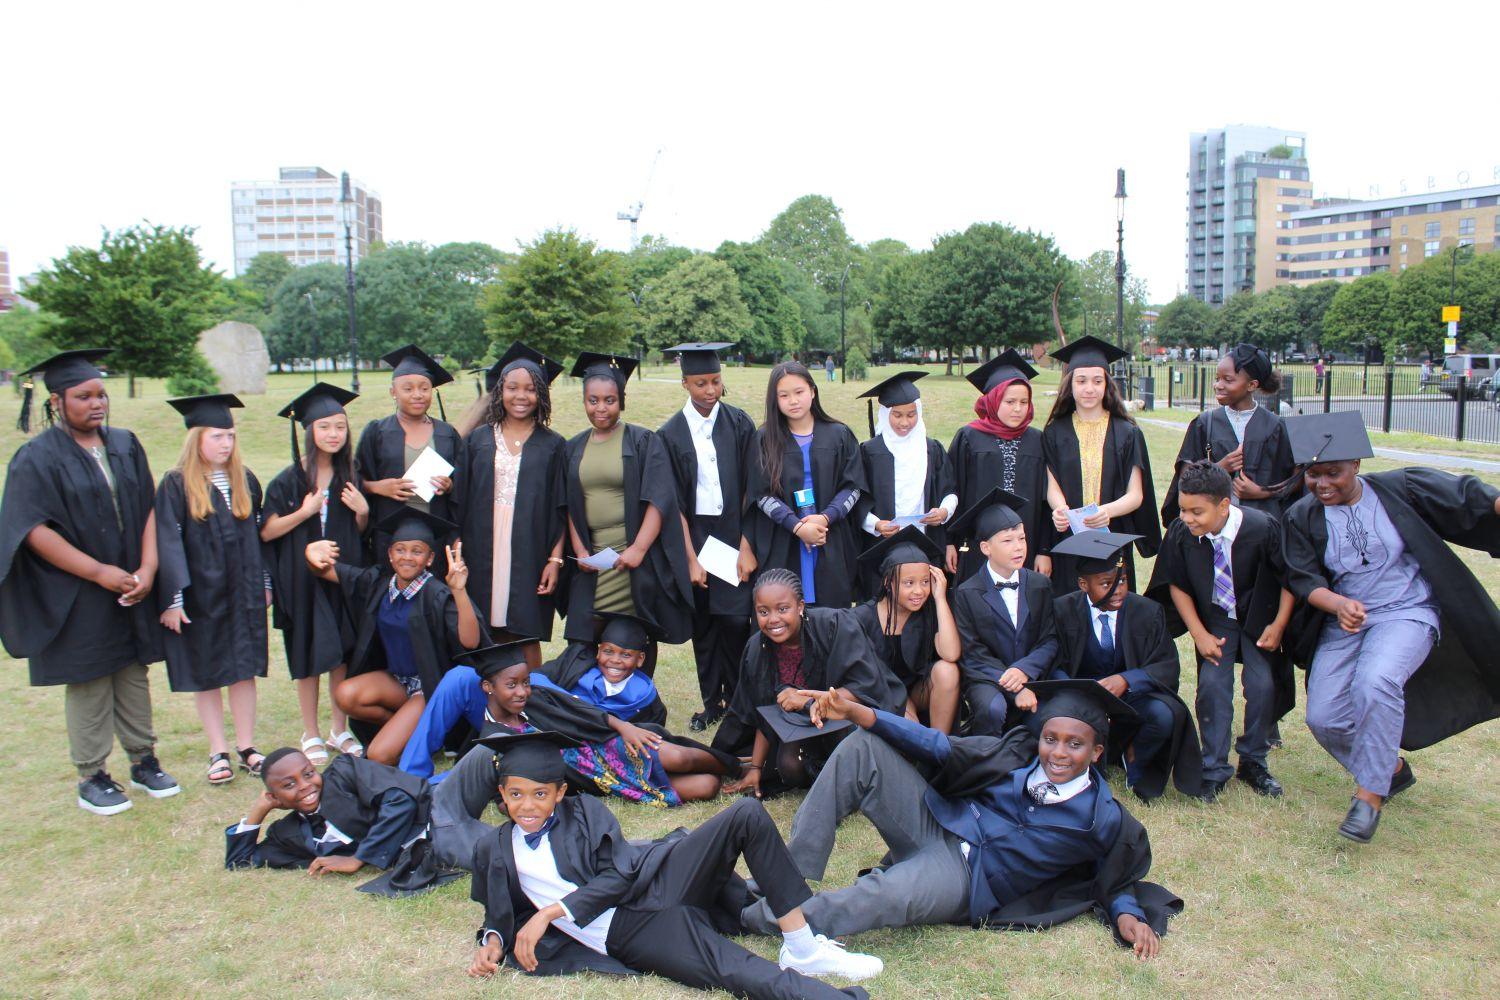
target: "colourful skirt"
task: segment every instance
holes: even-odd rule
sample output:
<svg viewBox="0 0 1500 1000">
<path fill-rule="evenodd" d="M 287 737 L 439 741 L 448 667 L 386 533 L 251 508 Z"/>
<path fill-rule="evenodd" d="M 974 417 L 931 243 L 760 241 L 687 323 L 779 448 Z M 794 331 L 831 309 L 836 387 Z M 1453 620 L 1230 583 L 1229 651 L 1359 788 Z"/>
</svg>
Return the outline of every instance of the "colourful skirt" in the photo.
<svg viewBox="0 0 1500 1000">
<path fill-rule="evenodd" d="M 561 752 L 565 762 L 571 769 L 594 783 L 601 793 L 662 808 L 681 806 L 681 800 L 673 788 L 656 751 L 647 751 L 645 756 L 638 755 L 629 748 L 622 737 L 616 736 L 601 744 L 588 744 L 576 749 L 566 749 Z"/>
</svg>

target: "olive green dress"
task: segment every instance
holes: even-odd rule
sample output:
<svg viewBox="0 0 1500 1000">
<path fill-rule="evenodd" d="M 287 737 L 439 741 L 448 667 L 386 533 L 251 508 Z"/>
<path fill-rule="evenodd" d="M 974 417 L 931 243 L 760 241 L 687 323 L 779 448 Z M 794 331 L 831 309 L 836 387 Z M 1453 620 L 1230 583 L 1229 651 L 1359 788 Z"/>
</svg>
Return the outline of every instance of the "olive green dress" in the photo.
<svg viewBox="0 0 1500 1000">
<path fill-rule="evenodd" d="M 586 444 L 579 468 L 579 481 L 585 498 L 585 515 L 594 554 L 609 546 L 621 553 L 628 544 L 625 521 L 624 473 L 622 449 L 624 434 L 618 425 L 608 440 L 599 442 L 590 437 Z M 611 570 L 597 574 L 594 605 L 594 612 L 635 613 L 628 573 Z"/>
</svg>

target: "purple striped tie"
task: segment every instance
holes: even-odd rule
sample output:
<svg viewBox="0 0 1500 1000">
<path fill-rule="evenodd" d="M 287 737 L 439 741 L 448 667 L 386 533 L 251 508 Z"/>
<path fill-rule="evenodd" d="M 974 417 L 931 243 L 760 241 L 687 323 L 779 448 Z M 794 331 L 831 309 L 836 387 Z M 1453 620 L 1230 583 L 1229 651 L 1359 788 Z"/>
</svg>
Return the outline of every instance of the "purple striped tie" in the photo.
<svg viewBox="0 0 1500 1000">
<path fill-rule="evenodd" d="M 1212 539 L 1213 549 L 1214 580 L 1213 603 L 1229 614 L 1234 615 L 1236 604 L 1233 582 L 1225 540 L 1220 537 Z"/>
</svg>

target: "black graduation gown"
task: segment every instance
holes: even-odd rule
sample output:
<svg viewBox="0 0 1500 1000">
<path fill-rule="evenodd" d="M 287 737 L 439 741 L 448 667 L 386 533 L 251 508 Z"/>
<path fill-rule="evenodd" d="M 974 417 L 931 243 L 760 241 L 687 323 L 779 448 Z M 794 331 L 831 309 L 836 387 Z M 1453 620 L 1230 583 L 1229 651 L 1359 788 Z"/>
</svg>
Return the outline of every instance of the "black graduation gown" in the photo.
<svg viewBox="0 0 1500 1000">
<path fill-rule="evenodd" d="M 688 576 L 672 468 L 660 439 L 647 428 L 627 423 L 621 425 L 627 545 L 633 542 L 641 526 L 647 504 L 656 508 L 661 515 L 661 531 L 639 567 L 630 573 L 631 596 L 637 612 L 663 629 L 667 643 L 683 643 L 692 636 L 692 590 Z M 596 574 L 579 571 L 572 560 L 566 560 L 561 585 L 566 587 L 565 636 L 568 640 L 590 641 L 594 634 L 593 616 Z M 582 543 L 592 552 L 579 469 L 591 430 L 585 430 L 566 443 L 565 488 L 566 505 Z"/>
<path fill-rule="evenodd" d="M 755 425 L 745 412 L 720 401 L 711 436 L 724 500 L 723 514 L 709 520 L 713 525 L 712 535 L 737 551 L 745 533 L 743 499 L 748 495 L 748 478 L 756 460 L 754 449 Z M 662 425 L 656 436 L 663 444 L 672 467 L 679 511 L 686 515 L 695 553 L 701 549 L 709 532 L 707 523 L 696 516 L 697 454 L 686 418 L 680 410 Z M 751 587 L 746 584 L 734 587 L 710 574 L 708 584 L 709 614 L 748 618 L 751 610 Z"/>
<path fill-rule="evenodd" d="M 875 436 L 859 445 L 861 465 L 867 488 L 862 490 L 859 499 L 849 517 L 850 525 L 858 541 L 861 553 L 879 540 L 865 530 L 863 524 L 867 515 L 872 513 L 879 519 L 889 519 L 895 516 L 895 461 L 883 438 Z M 928 438 L 926 444 L 927 463 L 923 497 L 924 512 L 937 507 L 945 496 L 945 464 L 943 447 L 936 439 Z M 861 597 L 878 596 L 879 576 L 877 570 L 860 568 Z M 947 531 L 942 525 L 925 526 L 925 533 L 940 547 L 947 545 Z"/>
<path fill-rule="evenodd" d="M 354 641 L 354 628 L 342 593 L 336 585 L 314 576 L 305 561 L 306 545 L 319 540 L 330 540 L 338 545 L 340 562 L 355 568 L 370 563 L 355 515 L 340 499 L 346 481 L 337 472 L 330 481 L 326 527 L 316 515 L 266 545 L 267 567 L 273 582 L 273 625 L 281 631 L 290 674 L 293 680 L 319 676 L 346 662 Z M 293 464 L 284 469 L 267 487 L 263 516 L 285 516 L 296 512 L 310 489 L 301 465 Z"/>
<path fill-rule="evenodd" d="M 1236 598 L 1236 618 L 1245 641 L 1254 643 L 1277 616 L 1285 570 L 1279 521 L 1273 516 L 1250 508 L 1242 508 L 1243 521 L 1231 548 L 1231 568 Z M 1179 519 L 1170 524 L 1145 595 L 1159 604 L 1165 613 L 1169 634 L 1176 637 L 1188 631 L 1171 599 L 1170 586 L 1175 585 L 1193 597 L 1198 617 L 1209 629 L 1228 618 L 1212 601 L 1214 573 L 1212 544 L 1205 539 L 1195 538 Z M 1274 686 L 1275 719 L 1283 718 L 1295 705 L 1295 682 L 1290 657 L 1283 651 L 1263 652 L 1271 667 Z M 1284 634 L 1284 649 L 1290 642 L 1290 632 Z"/>
<path fill-rule="evenodd" d="M 747 497 L 748 534 L 761 571 L 775 566 L 801 575 L 800 539 L 771 520 L 756 506 L 765 496 L 779 496 L 796 511 L 791 497 L 803 484 L 802 452 L 791 435 L 774 426 L 757 429 Z M 848 427 L 840 423 L 816 421 L 810 448 L 810 460 L 817 511 L 821 512 L 842 490 L 851 489 L 864 493 L 867 488 L 861 464 L 858 442 Z M 846 608 L 854 601 L 857 550 L 851 513 L 829 527 L 826 544 L 820 549 L 815 572 L 815 590 L 818 606 Z M 784 433 L 783 465 L 780 478 L 782 488 L 779 494 L 768 480 L 760 463 L 760 436 L 767 433 Z"/>
<path fill-rule="evenodd" d="M 368 423 L 362 431 L 354 456 L 357 475 L 362 483 L 401 477 L 406 471 L 405 434 L 395 413 Z M 454 427 L 442 420 L 432 417 L 432 433 L 429 444 L 438 454 L 454 466 L 452 491 L 433 498 L 429 507 L 430 514 L 462 525 L 463 513 L 459 498 L 463 496 L 462 472 L 465 466 L 463 442 Z M 389 535 L 377 527 L 384 519 L 401 507 L 402 502 L 366 492 L 370 507 L 369 521 L 374 561 L 384 562 L 389 544 Z M 445 558 L 441 547 L 444 540 L 440 538 L 433 569 L 441 576 L 445 571 Z"/>
<path fill-rule="evenodd" d="M 1183 910 L 1183 901 L 1161 885 L 1144 881 L 1152 863 L 1148 832 L 1116 798 L 1120 811 L 1120 830 L 1110 851 L 1094 865 L 1080 865 L 1007 903 L 985 919 L 983 926 L 992 929 L 1039 929 L 1053 926 L 1090 911 L 1108 926 L 1118 945 L 1129 947 L 1108 915 L 1110 902 L 1125 892 L 1133 894 L 1146 916 L 1146 921 L 1158 935 L 1166 935 L 1168 920 Z M 1037 759 L 1038 738 L 1025 727 L 1016 727 L 1002 737 L 986 736 L 949 737 L 950 754 L 929 784 L 946 799 L 976 796 Z M 1096 769 L 1092 780 L 1104 782 Z"/>
<path fill-rule="evenodd" d="M 927 679 L 939 657 L 934 646 L 936 634 L 936 612 L 930 600 L 919 613 L 909 616 L 900 635 L 887 635 L 882 623 L 877 600 L 870 600 L 855 606 L 851 611 L 877 661 L 908 693 L 918 683 Z"/>
<path fill-rule="evenodd" d="M 1158 688 L 1147 695 L 1168 705 L 1174 718 L 1174 732 L 1168 748 L 1157 760 L 1142 764 L 1142 775 L 1135 788 L 1141 795 L 1153 799 L 1165 790 L 1169 769 L 1175 787 L 1185 795 L 1196 796 L 1201 793 L 1201 748 L 1191 712 L 1178 694 L 1180 663 L 1177 648 L 1167 629 L 1165 616 L 1159 605 L 1143 596 L 1128 593 L 1116 617 L 1116 639 L 1122 670 L 1144 669 Z M 1078 677 L 1083 665 L 1086 644 L 1092 629 L 1089 600 L 1083 591 L 1077 590 L 1053 602 L 1060 649 L 1052 678 Z M 1112 760 L 1121 757 L 1136 728 L 1127 723 L 1112 726 L 1109 755 Z"/>
<path fill-rule="evenodd" d="M 1493 512 L 1498 491 L 1473 476 L 1456 476 L 1423 466 L 1360 476 L 1367 487 L 1373 488 L 1406 546 L 1419 563 L 1440 609 L 1441 640 L 1406 684 L 1402 749 L 1419 750 L 1478 724 L 1500 717 L 1500 613 L 1485 587 L 1445 543 L 1458 544 L 1500 557 L 1500 518 Z M 1287 586 L 1301 602 L 1288 631 L 1296 664 L 1310 667 L 1327 616 L 1304 602 L 1319 586 L 1333 590 L 1323 558 L 1327 543 L 1326 508 L 1310 493 L 1288 509 L 1283 519 L 1283 539 L 1288 572 Z"/>
<path fill-rule="evenodd" d="M 455 492 L 461 489 L 463 558 L 470 568 L 468 589 L 478 616 L 493 626 L 498 624 L 513 634 L 551 640 L 557 595 L 539 596 L 535 591 L 554 545 L 565 529 L 563 477 L 566 441 L 559 433 L 538 424 L 522 447 L 511 534 L 509 600 L 506 624 L 490 622 L 494 550 L 494 429 L 483 423 L 465 438 L 463 473 L 456 477 Z M 565 543 L 564 556 L 571 554 Z"/>
<path fill-rule="evenodd" d="M 465 649 L 459 640 L 457 607 L 451 591 L 443 581 L 434 575 L 415 596 L 406 622 L 424 695 L 430 699 L 442 677 Z M 393 571 L 387 566 L 348 567 L 340 563 L 336 567 L 339 583 L 353 620 L 354 638 L 348 661 L 348 677 L 387 668 L 385 649 L 378 630 L 377 618 L 380 602 L 386 600 Z M 487 631 L 480 620 L 480 646 L 488 642 Z"/>
<path fill-rule="evenodd" d="M 162 478 L 155 499 L 159 567 L 155 590 L 160 611 L 168 608 L 179 591 L 183 593 L 186 622 L 180 634 L 163 629 L 169 684 L 175 693 L 213 690 L 267 674 L 266 574 L 260 538 L 261 487 L 252 473 L 244 471 L 251 500 L 251 514 L 242 521 L 234 517 L 216 486 L 206 484 L 213 512 L 201 522 L 190 515 L 181 471 L 173 469 Z"/>
<path fill-rule="evenodd" d="M 1258 485 L 1266 487 L 1282 482 L 1291 476 L 1295 468 L 1289 437 L 1281 417 L 1258 405 L 1246 426 L 1243 446 L 1244 474 Z M 1222 406 L 1217 406 L 1194 417 L 1187 429 L 1175 463 L 1173 476 L 1164 498 L 1160 513 L 1163 528 L 1169 528 L 1179 515 L 1178 498 L 1178 479 L 1184 464 L 1205 459 L 1216 463 L 1240 446 Z M 1259 510 L 1276 518 L 1280 517 L 1283 510 L 1300 492 L 1300 482 L 1289 487 L 1286 495 L 1267 499 L 1238 501 L 1240 506 Z"/>
<path fill-rule="evenodd" d="M 861 704 L 899 714 L 905 711 L 906 690 L 883 666 L 870 648 L 861 625 L 850 609 L 808 607 L 801 631 L 804 673 L 809 690 L 825 690 L 830 687 L 847 688 Z M 713 749 L 741 756 L 750 754 L 757 729 L 765 733 L 774 748 L 780 742 L 757 709 L 775 704 L 778 688 L 774 644 L 758 631 L 749 638 L 741 660 L 740 677 L 726 715 L 714 737 Z"/>
<path fill-rule="evenodd" d="M 1003 486 L 1003 460 L 995 437 L 966 425 L 956 432 L 946 453 L 944 492 L 957 495 L 957 514 L 968 510 L 995 486 Z M 1047 479 L 1041 432 L 1035 426 L 1026 428 L 1019 440 L 1015 474 L 1015 494 L 1029 501 L 1020 513 L 1025 528 L 1028 546 L 1025 568 L 1033 569 L 1036 555 L 1049 553 L 1054 535 L 1046 495 Z M 956 581 L 967 580 L 982 568 L 985 558 L 976 543 L 950 538 L 961 549 Z"/>
<path fill-rule="evenodd" d="M 1135 423 L 1111 415 L 1105 443 L 1101 472 L 1100 505 L 1125 495 L 1133 469 L 1141 469 L 1143 492 L 1141 505 L 1131 514 L 1111 520 L 1108 531 L 1143 535 L 1134 545 L 1142 557 L 1154 557 L 1160 545 L 1161 534 L 1148 451 L 1144 435 Z M 1056 478 L 1070 509 L 1082 506 L 1083 486 L 1078 439 L 1069 416 L 1049 423 L 1043 433 L 1043 446 L 1047 467 Z M 1052 578 L 1055 594 L 1062 596 L 1077 590 L 1076 560 L 1059 556 L 1054 558 Z M 1130 588 L 1137 590 L 1134 563 L 1128 548 L 1125 553 Z M 1048 528 L 1054 544 L 1060 538 L 1052 526 L 1048 509 Z"/>
<path fill-rule="evenodd" d="M 140 566 L 142 535 L 154 504 L 155 488 L 143 447 L 129 430 L 105 427 L 100 432 L 117 487 L 115 501 L 94 458 L 75 443 L 66 430 L 54 425 L 20 447 L 11 460 L 0 505 L 0 637 L 9 656 L 29 658 L 30 684 L 37 686 L 87 682 L 133 664 L 148 664 L 163 659 L 162 632 L 151 600 L 126 609 L 118 604 L 119 595 L 57 568 L 31 552 L 24 540 L 37 525 L 47 524 L 77 549 L 102 562 L 132 572 Z"/>
</svg>

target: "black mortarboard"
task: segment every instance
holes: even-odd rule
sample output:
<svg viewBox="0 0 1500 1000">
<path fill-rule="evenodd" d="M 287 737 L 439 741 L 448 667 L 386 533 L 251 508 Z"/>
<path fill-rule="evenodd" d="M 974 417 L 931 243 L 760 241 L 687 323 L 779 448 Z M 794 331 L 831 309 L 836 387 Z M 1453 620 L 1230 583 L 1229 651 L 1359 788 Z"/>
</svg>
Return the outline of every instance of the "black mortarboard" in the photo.
<svg viewBox="0 0 1500 1000">
<path fill-rule="evenodd" d="M 987 540 L 999 532 L 1023 524 L 1019 512 L 1029 501 L 996 486 L 978 500 L 975 504 L 952 520 L 947 527 L 951 538 L 968 538 L 977 542 Z"/>
<path fill-rule="evenodd" d="M 277 415 L 284 418 L 293 418 L 305 428 L 317 420 L 345 412 L 344 407 L 358 397 L 358 393 L 324 382 L 318 382 L 297 397 L 281 409 Z"/>
<path fill-rule="evenodd" d="M 1073 557 L 1078 560 L 1076 568 L 1079 574 L 1090 574 L 1110 572 L 1120 567 L 1123 558 L 1120 551 L 1143 536 L 1099 530 L 1089 530 L 1072 534 L 1051 548 L 1053 554 Z"/>
<path fill-rule="evenodd" d="M 920 397 L 920 392 L 914 383 L 928 374 L 924 371 L 903 371 L 887 378 L 861 394 L 857 398 L 875 397 L 882 406 L 891 407 L 913 403 Z"/>
<path fill-rule="evenodd" d="M 1373 458 L 1373 451 L 1362 414 L 1356 410 L 1286 417 L 1284 422 L 1291 446 L 1294 462 L 1299 465 L 1308 466 L 1320 463 Z"/>
<path fill-rule="evenodd" d="M 496 732 L 479 737 L 477 741 L 500 756 L 498 774 L 501 780 L 513 776 L 541 783 L 565 782 L 567 775 L 566 766 L 561 755 L 561 750 L 580 747 L 580 742 L 564 734 L 550 731 L 534 731 L 522 733 Z"/>
<path fill-rule="evenodd" d="M 453 381 L 453 376 L 429 355 L 413 344 L 409 344 L 382 356 L 382 360 L 393 367 L 392 379 L 415 374 L 427 376 L 434 389 Z"/>
<path fill-rule="evenodd" d="M 788 746 L 850 728 L 852 724 L 846 720 L 824 720 L 821 728 L 814 725 L 806 712 L 789 712 L 775 704 L 759 707 L 758 711 L 782 743 Z"/>
<path fill-rule="evenodd" d="M 415 540 L 425 542 L 434 549 L 438 548 L 439 538 L 445 540 L 458 531 L 457 525 L 414 507 L 404 506 L 383 519 L 378 526 L 379 530 L 390 534 L 390 543 Z"/>
<path fill-rule="evenodd" d="M 1108 738 L 1110 719 L 1124 720 L 1136 717 L 1137 713 L 1126 703 L 1111 693 L 1095 679 L 1064 678 L 1055 680 L 1033 681 L 1025 685 L 1039 698 L 1036 712 L 1038 729 L 1051 719 L 1061 717 L 1076 719 L 1090 726 L 1095 732 L 1098 743 Z"/>
<path fill-rule="evenodd" d="M 466 664 L 472 667 L 481 679 L 487 679 L 510 667 L 527 662 L 525 653 L 528 648 L 539 641 L 532 638 L 521 638 L 509 642 L 485 646 L 462 652 L 453 657 L 455 663 Z"/>
<path fill-rule="evenodd" d="M 61 394 L 67 389 L 87 381 L 103 377 L 95 363 L 111 353 L 111 349 L 76 349 L 59 353 L 26 370 L 23 374 L 41 373 L 49 393 Z"/>
<path fill-rule="evenodd" d="M 997 356 L 966 375 L 967 380 L 982 393 L 986 393 L 1002 382 L 1018 379 L 1031 380 L 1037 376 L 1037 370 L 1013 348 L 1008 348 Z"/>
<path fill-rule="evenodd" d="M 637 360 L 626 356 L 615 355 L 584 351 L 579 354 L 571 371 L 573 376 L 586 381 L 591 378 L 600 377 L 612 379 L 622 388 L 639 363 Z"/>
<path fill-rule="evenodd" d="M 1115 361 L 1125 357 L 1125 352 L 1114 345 L 1090 335 L 1085 335 L 1053 351 L 1050 356 L 1063 362 L 1069 372 L 1082 368 L 1098 367 L 1107 369 Z"/>
<path fill-rule="evenodd" d="M 664 353 L 676 353 L 679 357 L 682 376 L 710 374 L 721 371 L 721 361 L 718 352 L 735 345 L 728 342 L 714 342 L 710 343 L 685 343 L 664 349 Z"/>
<path fill-rule="evenodd" d="M 609 642 L 623 649 L 644 652 L 648 650 L 651 643 L 660 641 L 665 638 L 665 632 L 654 623 L 644 618 L 629 614 L 612 612 L 598 612 L 596 616 L 603 621 L 598 634 L 598 642 Z"/>
<path fill-rule="evenodd" d="M 235 426 L 230 410 L 244 406 L 234 394 L 210 394 L 171 399 L 167 402 L 182 414 L 186 428 L 209 427 L 220 429 L 230 429 Z"/>
<path fill-rule="evenodd" d="M 858 556 L 858 561 L 877 567 L 880 573 L 888 572 L 893 566 L 915 563 L 924 563 L 932 565 L 942 565 L 943 551 L 930 537 L 913 525 L 907 525 L 894 534 L 871 545 Z"/>
<path fill-rule="evenodd" d="M 507 350 L 488 369 L 475 369 L 475 373 L 483 371 L 485 375 L 485 387 L 487 392 L 492 392 L 495 386 L 507 372 L 519 367 L 530 371 L 549 386 L 563 370 L 563 365 L 520 342 L 513 342 Z"/>
</svg>

